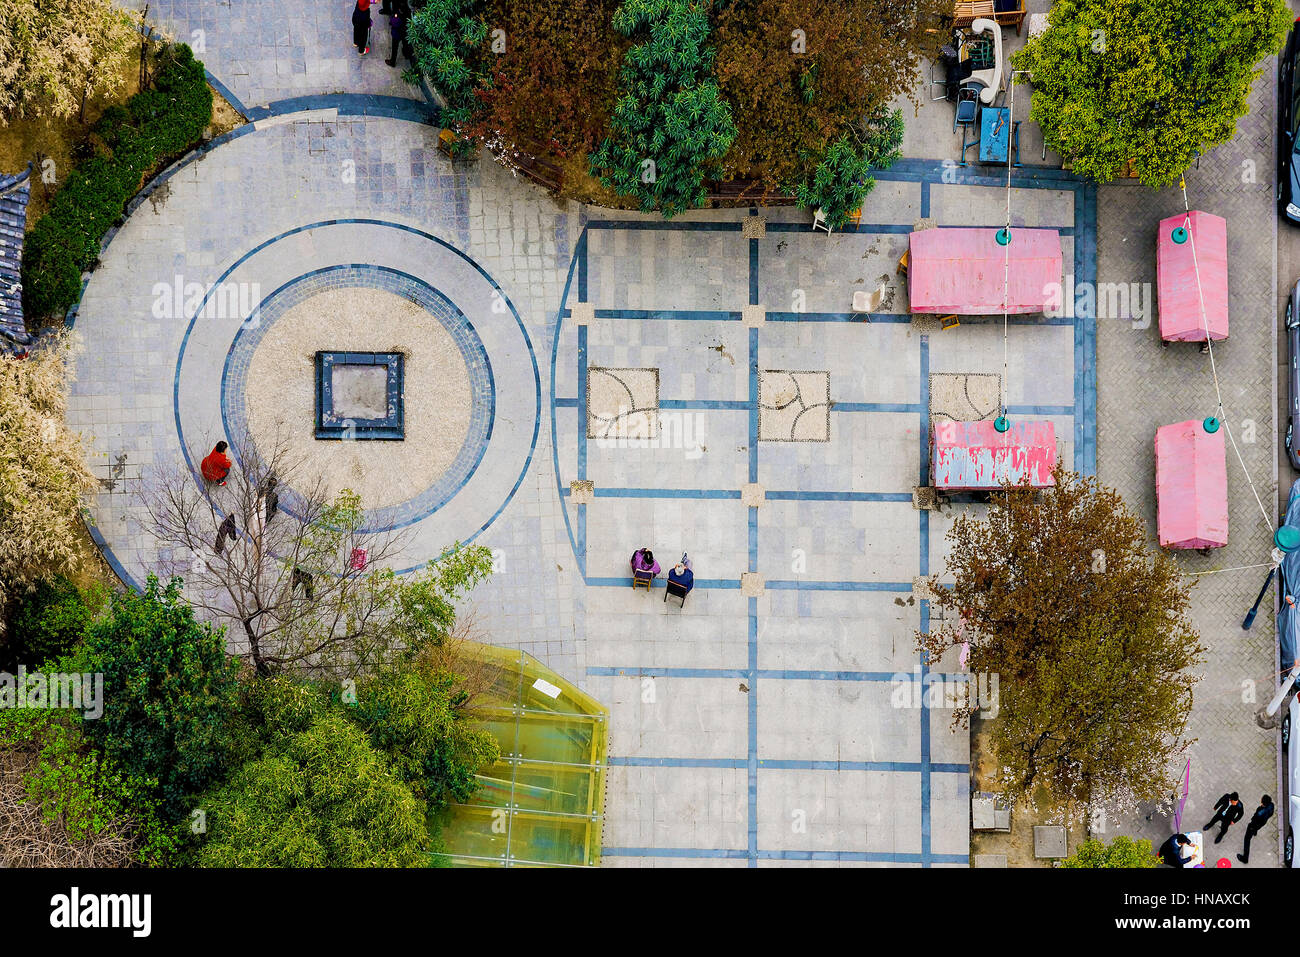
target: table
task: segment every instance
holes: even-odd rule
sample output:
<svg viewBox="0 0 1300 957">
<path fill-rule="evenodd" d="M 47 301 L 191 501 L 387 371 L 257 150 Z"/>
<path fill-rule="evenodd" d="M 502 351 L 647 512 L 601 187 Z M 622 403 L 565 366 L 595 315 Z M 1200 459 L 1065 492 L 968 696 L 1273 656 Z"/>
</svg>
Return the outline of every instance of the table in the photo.
<svg viewBox="0 0 1300 957">
<path fill-rule="evenodd" d="M 1013 131 L 1011 121 L 1009 107 L 984 107 L 982 111 L 980 137 L 980 162 L 1006 164 L 1012 151 L 1013 132 L 1015 133 L 1014 165 L 1018 166 L 1018 129 Z"/>
</svg>

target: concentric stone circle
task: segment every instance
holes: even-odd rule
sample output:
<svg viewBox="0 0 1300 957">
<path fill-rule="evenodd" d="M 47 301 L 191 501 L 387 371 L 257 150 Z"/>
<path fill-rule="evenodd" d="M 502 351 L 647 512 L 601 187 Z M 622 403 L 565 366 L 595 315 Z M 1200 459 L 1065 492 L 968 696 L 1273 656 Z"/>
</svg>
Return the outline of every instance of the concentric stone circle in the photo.
<svg viewBox="0 0 1300 957">
<path fill-rule="evenodd" d="M 443 506 L 465 484 L 485 454 L 492 426 L 494 395 L 491 365 L 480 338 L 458 308 L 433 288 L 414 278 L 383 267 L 350 265 L 314 272 L 284 285 L 262 303 L 257 320 L 238 331 L 228 356 L 222 382 L 222 404 L 227 434 L 246 435 L 260 450 L 278 445 L 309 481 L 320 476 L 329 495 L 346 488 L 359 493 L 371 527 L 398 525 Z M 405 439 L 399 441 L 319 440 L 314 437 L 315 397 L 315 354 L 319 351 L 400 353 L 404 358 Z M 289 489 L 284 508 L 294 512 L 294 493 Z"/>
</svg>

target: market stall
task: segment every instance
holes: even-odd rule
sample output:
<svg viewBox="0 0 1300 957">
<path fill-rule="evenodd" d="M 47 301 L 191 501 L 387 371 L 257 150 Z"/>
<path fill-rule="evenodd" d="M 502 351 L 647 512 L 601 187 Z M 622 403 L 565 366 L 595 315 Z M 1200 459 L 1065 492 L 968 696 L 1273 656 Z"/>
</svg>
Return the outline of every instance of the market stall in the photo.
<svg viewBox="0 0 1300 957">
<path fill-rule="evenodd" d="M 1060 303 L 1062 284 L 1062 254 L 1059 234 L 1055 229 L 1011 228 L 1008 244 L 1000 244 L 998 228 L 932 228 L 911 233 L 906 267 L 910 308 L 912 313 L 970 315 L 1000 315 L 1005 311 L 1012 314 L 1040 314 Z"/>
<path fill-rule="evenodd" d="M 1208 549 L 1226 545 L 1228 537 L 1228 515 L 1226 495 L 1226 451 L 1224 433 L 1215 420 L 1211 420 L 1213 431 L 1207 430 L 1206 423 L 1199 420 L 1189 420 L 1157 429 L 1155 440 L 1158 541 L 1162 547 L 1184 549 Z"/>
<path fill-rule="evenodd" d="M 1160 220 L 1157 236 L 1157 286 L 1160 335 L 1164 341 L 1205 342 L 1207 337 L 1216 341 L 1228 338 L 1228 299 L 1226 219 L 1197 210 Z"/>
<path fill-rule="evenodd" d="M 1053 423 L 1046 421 L 1011 422 L 1006 432 L 998 432 L 992 419 L 972 422 L 939 421 L 932 426 L 931 478 L 935 489 L 944 492 L 996 490 L 1006 482 L 1014 484 L 1026 483 L 1035 488 L 1048 488 L 1054 484 L 1052 472 L 1057 460 L 1057 449 Z"/>
</svg>

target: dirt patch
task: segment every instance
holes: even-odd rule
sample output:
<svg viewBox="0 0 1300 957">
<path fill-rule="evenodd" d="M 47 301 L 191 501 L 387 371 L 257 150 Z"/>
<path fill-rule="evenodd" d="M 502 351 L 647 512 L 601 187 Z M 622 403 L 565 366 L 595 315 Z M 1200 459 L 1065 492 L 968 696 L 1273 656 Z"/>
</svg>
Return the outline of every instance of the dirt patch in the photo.
<svg viewBox="0 0 1300 957">
<path fill-rule="evenodd" d="M 231 131 L 247 122 L 245 117 L 241 114 L 214 88 L 210 87 L 213 97 L 212 121 L 210 126 L 211 136 L 215 138 Z"/>
<path fill-rule="evenodd" d="M 585 152 L 568 157 L 547 157 L 548 161 L 556 163 L 562 173 L 562 187 L 557 195 L 561 198 L 572 199 L 584 203 L 617 209 L 635 209 L 639 208 L 636 202 L 621 196 L 601 184 L 598 178 L 591 176 L 589 169 L 589 156 Z"/>
<path fill-rule="evenodd" d="M 51 120 L 41 117 L 28 117 L 0 127 L 0 175 L 21 172 L 29 161 L 33 163 L 33 184 L 27 212 L 29 228 L 46 211 L 57 188 L 74 166 L 73 151 L 108 107 L 122 104 L 138 91 L 138 62 L 132 57 L 124 66 L 121 74 L 122 84 L 115 94 L 87 101 L 83 121 L 74 116 L 66 120 Z"/>
<path fill-rule="evenodd" d="M 1009 868 L 1039 867 L 1054 867 L 1055 861 L 1034 858 L 1034 826 L 1039 825 L 1060 824 L 1059 815 L 1030 807 L 1028 802 L 1018 802 L 1011 812 L 1011 832 L 972 832 L 970 852 L 973 861 L 976 855 L 1004 855 Z M 996 768 L 988 743 L 988 722 L 973 719 L 971 727 L 971 793 L 999 790 L 995 777 Z M 1072 855 L 1088 835 L 1086 825 L 1080 821 L 1067 826 L 1067 852 Z M 1034 796 L 1040 808 L 1046 806 L 1046 795 L 1040 792 Z"/>
<path fill-rule="evenodd" d="M 106 562 L 90 534 L 85 523 L 80 519 L 74 519 L 73 524 L 78 560 L 75 570 L 64 571 L 68 578 L 81 588 L 87 588 L 95 584 L 102 584 L 114 590 L 121 590 L 125 586 Z"/>
</svg>

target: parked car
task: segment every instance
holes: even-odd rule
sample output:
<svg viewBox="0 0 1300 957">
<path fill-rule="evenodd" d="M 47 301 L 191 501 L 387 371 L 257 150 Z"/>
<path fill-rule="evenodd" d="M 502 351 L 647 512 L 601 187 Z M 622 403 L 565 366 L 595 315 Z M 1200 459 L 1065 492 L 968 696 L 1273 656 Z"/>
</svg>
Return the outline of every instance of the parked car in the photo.
<svg viewBox="0 0 1300 957">
<path fill-rule="evenodd" d="M 1280 213 L 1288 220 L 1300 225 L 1300 131 L 1300 32 L 1294 24 L 1279 59 L 1278 90 L 1279 97 L 1278 166 L 1278 202 Z"/>
<path fill-rule="evenodd" d="M 1284 866 L 1289 868 L 1300 867 L 1300 861 L 1295 854 L 1295 829 L 1300 819 L 1300 733 L 1292 734 L 1300 731 L 1300 695 L 1291 695 L 1281 728 L 1282 746 L 1287 762 L 1287 778 L 1288 810 L 1283 854 Z"/>
<path fill-rule="evenodd" d="M 1288 364 L 1287 379 L 1287 418 L 1284 445 L 1292 467 L 1300 472 L 1300 281 L 1298 281 L 1288 299 L 1285 315 L 1285 326 L 1287 341 Z"/>
</svg>

